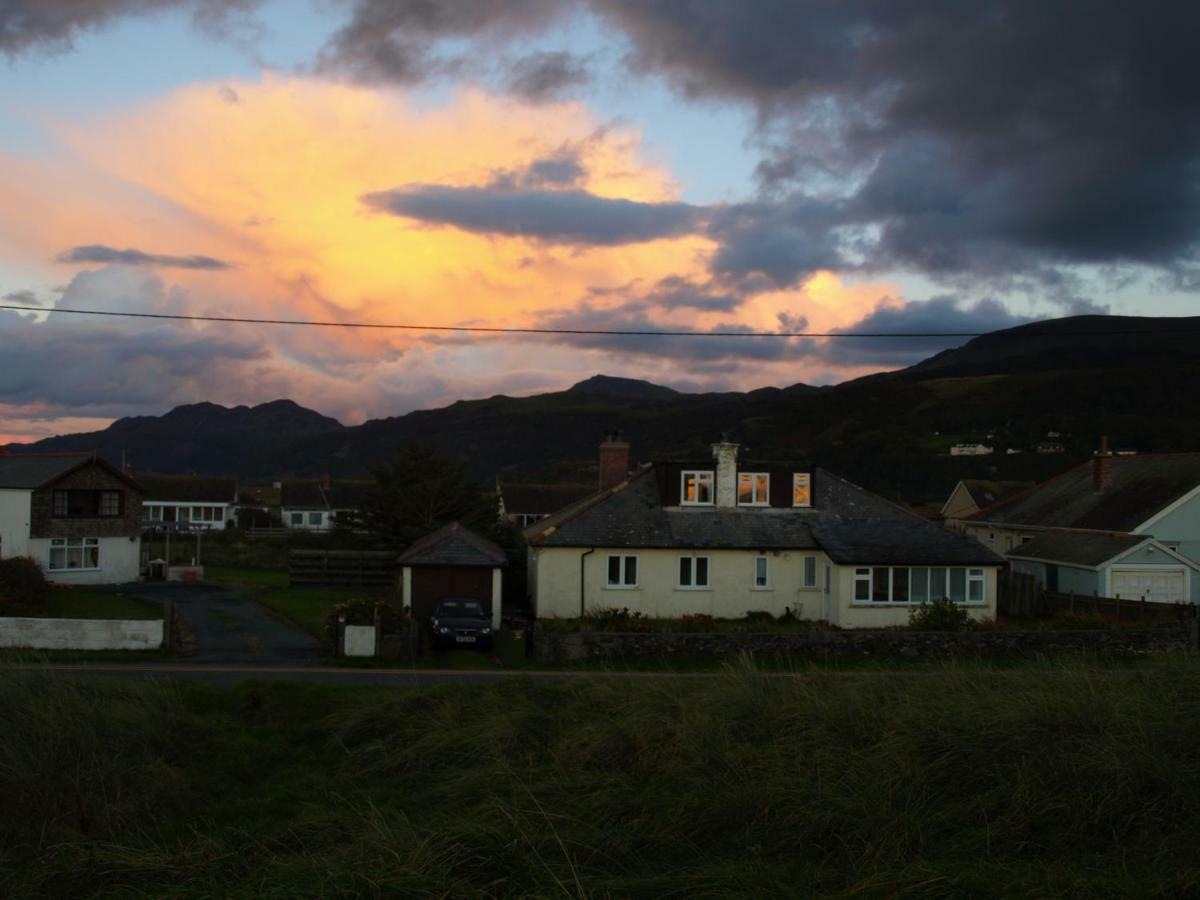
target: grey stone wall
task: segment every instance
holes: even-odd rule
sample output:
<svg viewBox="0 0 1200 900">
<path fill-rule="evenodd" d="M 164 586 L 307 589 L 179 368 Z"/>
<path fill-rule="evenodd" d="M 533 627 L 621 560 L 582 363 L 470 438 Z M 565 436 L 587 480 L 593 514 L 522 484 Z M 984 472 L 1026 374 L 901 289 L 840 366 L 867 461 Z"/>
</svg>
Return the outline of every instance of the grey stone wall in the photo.
<svg viewBox="0 0 1200 900">
<path fill-rule="evenodd" d="M 531 629 L 529 651 L 533 659 L 558 662 L 613 658 L 661 658 L 675 655 L 722 657 L 746 653 L 817 660 L 861 658 L 968 658 L 1055 655 L 1087 652 L 1115 656 L 1132 656 L 1161 651 L 1196 651 L 1195 620 L 1179 624 L 1162 628 L 1035 631 L 1004 631 L 933 632 L 858 629 L 845 631 L 689 633 L 656 632 L 644 633 L 573 632 L 549 630 L 539 625 Z"/>
<path fill-rule="evenodd" d="M 126 537 L 141 535 L 142 495 L 102 466 L 94 462 L 65 476 L 47 488 L 32 492 L 30 534 L 32 538 Z M 117 517 L 53 518 L 53 493 L 55 489 L 116 490 L 124 494 L 123 516 Z"/>
</svg>

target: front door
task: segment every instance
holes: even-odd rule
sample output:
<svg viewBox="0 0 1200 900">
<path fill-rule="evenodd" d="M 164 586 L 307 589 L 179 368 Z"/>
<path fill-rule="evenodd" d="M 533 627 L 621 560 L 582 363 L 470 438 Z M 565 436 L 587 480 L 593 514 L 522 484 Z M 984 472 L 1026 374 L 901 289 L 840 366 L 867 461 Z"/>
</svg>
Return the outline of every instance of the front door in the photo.
<svg viewBox="0 0 1200 900">
<path fill-rule="evenodd" d="M 822 596 L 821 619 L 826 622 L 830 621 L 831 611 L 831 567 L 827 562 L 824 567 L 824 579 Z"/>
</svg>

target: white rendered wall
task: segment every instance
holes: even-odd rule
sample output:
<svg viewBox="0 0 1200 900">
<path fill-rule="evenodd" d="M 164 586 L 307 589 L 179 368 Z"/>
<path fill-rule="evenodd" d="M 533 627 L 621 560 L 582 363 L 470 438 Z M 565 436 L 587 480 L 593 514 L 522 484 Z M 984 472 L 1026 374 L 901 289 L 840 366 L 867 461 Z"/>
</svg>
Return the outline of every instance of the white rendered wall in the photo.
<svg viewBox="0 0 1200 900">
<path fill-rule="evenodd" d="M 0 491 L 0 558 L 29 555 L 29 533 L 31 517 L 31 505 L 32 491 L 4 489 Z"/>
<path fill-rule="evenodd" d="M 140 577 L 140 551 L 141 541 L 140 536 L 132 539 L 125 537 L 107 537 L 99 539 L 100 568 L 95 570 L 50 570 L 49 565 L 51 538 L 29 539 L 29 554 L 41 564 L 49 581 L 67 584 L 120 584 L 138 581 Z"/>
<path fill-rule="evenodd" d="M 1 617 L 0 622 L 0 648 L 92 650 L 144 650 L 161 648 L 163 641 L 163 620 L 102 620 Z"/>
</svg>

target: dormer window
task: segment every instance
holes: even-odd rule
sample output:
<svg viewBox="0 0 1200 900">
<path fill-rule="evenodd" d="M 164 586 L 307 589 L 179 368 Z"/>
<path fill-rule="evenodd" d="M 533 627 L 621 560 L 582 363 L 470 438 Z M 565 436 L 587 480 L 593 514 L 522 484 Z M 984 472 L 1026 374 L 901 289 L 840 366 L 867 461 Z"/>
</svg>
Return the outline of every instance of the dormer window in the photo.
<svg viewBox="0 0 1200 900">
<path fill-rule="evenodd" d="M 714 501 L 713 488 L 714 474 L 712 470 L 686 470 L 681 473 L 681 505 L 712 505 Z"/>
<path fill-rule="evenodd" d="M 793 478 L 793 506 L 798 507 L 807 507 L 811 506 L 811 475 L 808 473 L 794 473 Z"/>
<path fill-rule="evenodd" d="M 769 504 L 769 473 L 738 473 L 738 485 L 737 504 L 744 506 L 765 506 Z"/>
</svg>

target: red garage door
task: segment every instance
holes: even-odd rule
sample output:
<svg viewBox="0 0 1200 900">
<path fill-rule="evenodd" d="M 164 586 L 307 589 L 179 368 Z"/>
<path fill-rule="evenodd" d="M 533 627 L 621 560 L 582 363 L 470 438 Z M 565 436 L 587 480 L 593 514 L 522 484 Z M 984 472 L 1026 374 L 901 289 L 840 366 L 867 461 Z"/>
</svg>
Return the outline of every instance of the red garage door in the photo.
<svg viewBox="0 0 1200 900">
<path fill-rule="evenodd" d="M 412 612 L 417 617 L 428 616 L 438 601 L 448 597 L 459 597 L 474 598 L 480 601 L 490 616 L 492 603 L 492 570 L 485 568 L 414 567 L 412 571 Z"/>
</svg>

